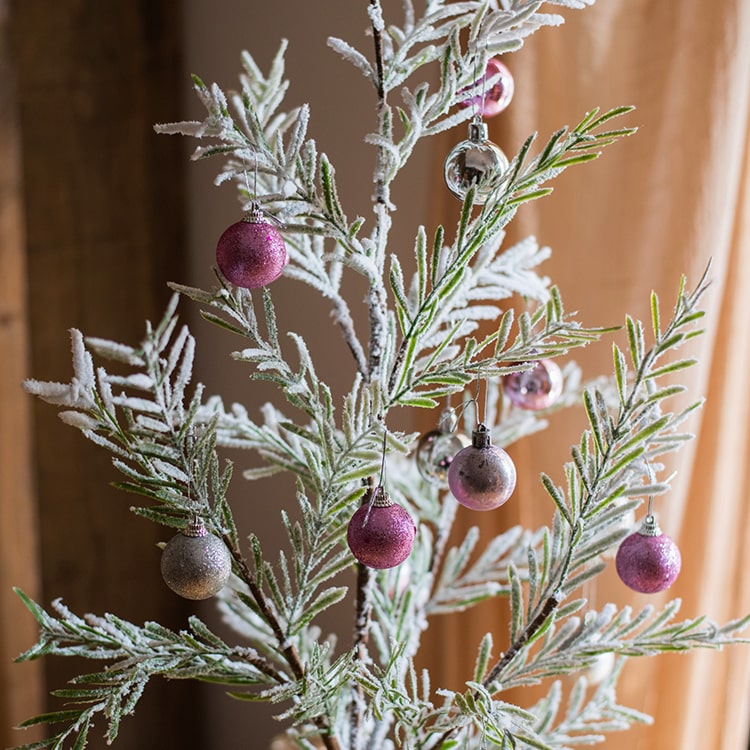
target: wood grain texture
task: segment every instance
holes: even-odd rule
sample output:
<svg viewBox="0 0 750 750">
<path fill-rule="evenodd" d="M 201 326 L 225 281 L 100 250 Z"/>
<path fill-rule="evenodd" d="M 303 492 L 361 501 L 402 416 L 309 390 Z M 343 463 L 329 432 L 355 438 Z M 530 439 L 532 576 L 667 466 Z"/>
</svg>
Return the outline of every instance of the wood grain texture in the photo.
<svg viewBox="0 0 750 750">
<path fill-rule="evenodd" d="M 11 24 L 18 76 L 27 254 L 31 371 L 37 379 L 68 381 L 72 372 L 66 330 L 75 327 L 88 334 L 137 344 L 143 336 L 145 319 L 159 320 L 169 294 L 166 281 L 183 279 L 184 224 L 182 190 L 184 160 L 179 141 L 155 135 L 152 124 L 180 117 L 180 3 L 167 0 L 95 2 L 91 0 L 18 0 L 11 3 Z M 174 628 L 184 627 L 188 608 L 165 588 L 160 576 L 157 543 L 171 534 L 129 514 L 130 498 L 108 485 L 119 478 L 108 457 L 59 420 L 53 407 L 33 402 L 34 469 L 38 493 L 42 591 L 45 603 L 59 596 L 76 612 L 112 612 L 139 623 L 152 619 Z M 138 706 L 136 718 L 123 722 L 117 748 L 200 746 L 194 685 L 153 682 Z M 49 689 L 62 687 L 71 675 L 98 670 L 102 664 L 47 659 L 44 664 Z M 105 747 L 102 722 L 93 730 L 89 747 Z M 52 698 L 48 708 L 60 706 Z"/>
<path fill-rule="evenodd" d="M 4 748 L 11 744 L 11 727 L 42 708 L 42 673 L 40 664 L 14 665 L 13 661 L 35 638 L 36 629 L 31 617 L 23 617 L 23 607 L 11 590 L 18 585 L 34 597 L 39 592 L 39 572 L 36 539 L 36 517 L 31 464 L 31 411 L 29 402 L 21 396 L 20 383 L 27 374 L 28 340 L 26 309 L 24 238 L 20 183 L 19 138 L 13 66 L 9 51 L 8 20 L 7 6 L 0 2 L 0 79 L 6 83 L 0 87 L 0 742 Z M 20 616 L 12 617 L 14 611 Z"/>
</svg>

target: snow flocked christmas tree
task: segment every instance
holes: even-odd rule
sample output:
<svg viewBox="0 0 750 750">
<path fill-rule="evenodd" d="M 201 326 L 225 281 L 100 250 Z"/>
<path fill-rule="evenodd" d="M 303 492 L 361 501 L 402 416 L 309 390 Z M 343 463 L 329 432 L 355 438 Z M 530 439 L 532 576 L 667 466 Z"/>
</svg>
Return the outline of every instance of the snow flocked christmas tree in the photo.
<svg viewBox="0 0 750 750">
<path fill-rule="evenodd" d="M 510 159 L 488 139 L 483 120 L 503 109 L 512 95 L 512 77 L 500 58 L 540 27 L 561 21 L 537 0 L 404 1 L 398 24 L 384 18 L 379 0 L 368 0 L 371 50 L 331 38 L 329 46 L 361 71 L 377 105 L 377 119 L 362 148 L 374 161 L 373 215 L 350 220 L 337 192 L 334 168 L 308 135 L 308 107 L 284 108 L 284 44 L 265 74 L 246 53 L 238 92 L 227 97 L 218 86 L 193 81 L 207 118 L 156 127 L 202 140 L 194 156 L 221 162 L 219 181 L 234 180 L 245 215 L 218 239 L 216 287 L 206 291 L 174 284 L 176 294 L 164 316 L 135 346 L 72 334 L 74 376 L 69 384 L 29 381 L 26 390 L 62 408 L 61 418 L 111 453 L 123 487 L 141 499 L 136 514 L 173 530 L 160 560 L 165 583 L 188 600 L 214 597 L 237 641 L 221 638 L 195 616 L 180 633 L 151 622 L 139 626 L 112 615 L 76 615 L 57 600 L 48 612 L 18 592 L 40 624 L 40 641 L 21 658 L 74 654 L 106 663 L 57 693 L 65 706 L 26 723 L 51 725 L 50 738 L 26 747 L 82 747 L 97 718 L 111 741 L 152 677 L 192 678 L 225 684 L 236 698 L 276 703 L 290 742 L 301 748 L 562 748 L 598 740 L 647 717 L 616 702 L 615 685 L 626 658 L 737 642 L 747 619 L 718 626 L 703 618 L 677 622 L 678 601 L 637 612 L 609 604 L 594 612 L 581 588 L 613 561 L 624 584 L 644 593 L 666 590 L 680 571 L 680 551 L 655 523 L 654 506 L 669 488 L 660 458 L 685 443 L 684 421 L 695 406 L 671 410 L 682 390 L 672 375 L 694 363 L 674 352 L 699 331 L 704 278 L 691 289 L 678 281 L 670 317 L 653 294 L 648 324 L 626 317 L 627 347 L 613 346 L 614 376 L 585 385 L 572 365 L 561 372 L 553 358 L 602 338 L 608 330 L 584 327 L 564 312 L 561 294 L 534 270 L 547 254 L 532 238 L 504 248 L 504 229 L 520 205 L 550 193 L 549 181 L 565 168 L 586 162 L 633 130 L 612 124 L 629 109 L 587 113 L 575 127 L 561 129 L 542 144 L 532 135 Z M 450 532 L 458 504 L 488 512 L 511 499 L 517 477 L 504 446 L 543 426 L 544 413 L 581 403 L 590 425 L 572 450 L 563 487 L 541 476 L 549 507 L 549 526 L 533 529 L 512 528 L 477 549 L 477 529 L 458 539 Z M 390 247 L 391 187 L 419 140 L 450 129 L 460 134 L 445 161 L 445 185 L 457 198 L 455 227 L 415 228 L 413 253 Z M 259 418 L 190 384 L 195 341 L 176 313 L 180 295 L 198 302 L 204 317 L 238 336 L 237 360 L 278 389 L 279 400 L 264 407 Z M 483 638 L 462 692 L 443 689 L 414 664 L 429 618 L 469 608 L 488 597 L 508 597 L 509 623 Z M 349 351 L 350 389 L 339 398 L 315 373 L 315 342 L 277 330 L 273 285 L 302 282 L 326 298 Z M 282 515 L 288 538 L 283 550 L 270 550 L 247 529 L 237 529 L 228 500 L 232 466 L 220 456 L 223 447 L 247 449 L 262 457 L 262 466 L 245 470 L 240 480 L 260 480 L 276 471 L 294 474 L 297 491 Z M 402 433 L 393 423 L 403 409 L 433 409 L 436 427 L 421 435 Z M 332 608 L 352 624 L 353 641 L 320 632 L 319 615 Z M 515 706 L 502 699 L 509 688 L 540 683 L 548 692 L 535 705 Z M 362 317 L 353 308 L 347 278 L 363 278 L 367 288 Z M 586 0 L 558 0 L 550 4 L 582 9 Z M 590 670 L 615 655 L 603 678 Z M 527 311 L 514 315 L 513 297 L 524 299 Z M 558 677 L 568 673 L 578 677 L 566 691 Z"/>
</svg>

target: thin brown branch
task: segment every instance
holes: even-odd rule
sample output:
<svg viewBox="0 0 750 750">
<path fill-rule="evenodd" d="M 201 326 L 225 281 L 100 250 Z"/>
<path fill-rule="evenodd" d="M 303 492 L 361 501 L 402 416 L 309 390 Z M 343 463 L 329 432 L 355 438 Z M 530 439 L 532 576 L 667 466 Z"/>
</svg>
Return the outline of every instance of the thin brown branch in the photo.
<svg viewBox="0 0 750 750">
<path fill-rule="evenodd" d="M 372 283 L 367 298 L 367 302 L 369 310 L 370 342 L 368 361 L 368 382 L 377 376 L 381 365 L 384 333 L 386 328 L 386 297 L 383 285 Z M 378 128 L 382 132 L 383 121 L 387 113 L 383 40 L 381 27 L 378 19 L 382 20 L 382 10 L 380 0 L 369 0 L 371 22 L 374 44 L 377 98 Z M 387 228 L 384 217 L 390 206 L 384 171 L 385 155 L 383 145 L 376 147 L 375 186 L 375 212 L 377 217 L 376 242 L 378 246 L 382 246 Z M 384 262 L 381 256 L 380 265 Z"/>
<path fill-rule="evenodd" d="M 365 565 L 358 563 L 357 568 L 357 590 L 354 641 L 353 647 L 358 661 L 363 662 L 367 657 L 367 645 L 369 638 L 369 630 L 371 607 L 370 598 L 371 570 Z M 361 725 L 365 698 L 364 691 L 360 685 L 356 685 L 352 702 L 350 722 L 351 726 L 351 739 L 350 744 L 353 749 L 357 747 L 357 739 Z"/>
<path fill-rule="evenodd" d="M 248 587 L 252 596 L 258 607 L 262 618 L 271 627 L 280 649 L 293 672 L 295 678 L 300 679 L 304 676 L 304 668 L 295 647 L 289 643 L 278 619 L 269 605 L 263 592 L 256 582 L 243 555 L 233 544 L 228 535 L 224 535 L 224 540 L 240 572 L 241 577 Z"/>
<path fill-rule="evenodd" d="M 376 75 L 377 75 L 376 85 L 379 101 L 384 104 L 386 99 L 384 79 L 383 48 L 382 32 L 375 22 L 372 23 L 375 52 Z M 370 7 L 380 12 L 380 0 L 369 0 Z"/>
<path fill-rule="evenodd" d="M 271 627 L 280 649 L 291 669 L 296 679 L 300 680 L 304 678 L 305 672 L 304 666 L 295 647 L 286 637 L 278 619 L 268 603 L 262 590 L 257 584 L 244 557 L 240 551 L 233 543 L 231 538 L 225 534 L 223 538 L 238 569 L 242 580 L 246 583 L 263 619 Z M 326 750 L 342 750 L 337 737 L 331 733 L 331 725 L 329 720 L 321 716 L 317 717 L 314 721 Z"/>
<path fill-rule="evenodd" d="M 347 305 L 343 298 L 336 298 L 334 301 L 334 310 L 332 314 L 335 320 L 338 324 L 341 330 L 347 345 L 355 360 L 359 372 L 366 379 L 368 374 L 366 357 L 362 347 L 354 329 L 354 323 Z"/>
<path fill-rule="evenodd" d="M 536 616 L 526 627 L 513 644 L 508 648 L 489 673 L 482 683 L 484 687 L 490 689 L 506 667 L 526 643 L 532 638 L 559 606 L 562 596 L 554 592 L 545 602 L 543 606 Z"/>
<path fill-rule="evenodd" d="M 245 647 L 236 647 L 231 651 L 234 655 L 250 664 L 267 676 L 274 680 L 280 684 L 288 683 L 288 678 L 280 672 L 266 659 L 253 649 Z"/>
</svg>

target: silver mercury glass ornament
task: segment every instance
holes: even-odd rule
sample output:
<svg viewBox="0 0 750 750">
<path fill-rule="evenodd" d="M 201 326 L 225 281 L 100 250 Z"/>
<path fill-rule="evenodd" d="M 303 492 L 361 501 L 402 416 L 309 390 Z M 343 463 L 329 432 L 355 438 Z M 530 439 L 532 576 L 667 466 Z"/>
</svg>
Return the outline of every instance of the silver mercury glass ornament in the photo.
<svg viewBox="0 0 750 750">
<path fill-rule="evenodd" d="M 450 192 L 462 201 L 470 189 L 475 186 L 474 203 L 480 205 L 485 203 L 489 195 L 498 185 L 509 165 L 509 161 L 501 149 L 488 139 L 488 131 L 487 126 L 478 115 L 469 123 L 468 139 L 457 144 L 446 157 L 444 165 L 444 179 Z"/>
<path fill-rule="evenodd" d="M 437 429 L 432 430 L 423 434 L 418 443 L 415 455 L 417 468 L 422 478 L 430 483 L 440 487 L 447 488 L 447 475 L 450 464 L 457 452 L 468 445 L 470 441 L 467 436 L 455 433 L 456 423 L 456 417 L 454 409 L 445 409 L 441 414 Z"/>
</svg>

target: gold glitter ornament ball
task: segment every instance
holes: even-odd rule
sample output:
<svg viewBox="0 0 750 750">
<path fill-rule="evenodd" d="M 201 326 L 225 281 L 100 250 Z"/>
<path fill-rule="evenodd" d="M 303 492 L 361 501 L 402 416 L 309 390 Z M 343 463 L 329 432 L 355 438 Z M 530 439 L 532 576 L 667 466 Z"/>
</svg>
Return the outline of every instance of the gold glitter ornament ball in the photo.
<svg viewBox="0 0 750 750">
<path fill-rule="evenodd" d="M 231 573 L 231 556 L 223 540 L 208 532 L 202 520 L 196 519 L 190 523 L 186 529 L 173 537 L 164 547 L 161 559 L 161 571 L 164 581 L 171 590 L 184 598 L 192 600 L 201 600 L 209 598 L 219 592 L 226 583 Z"/>
</svg>

